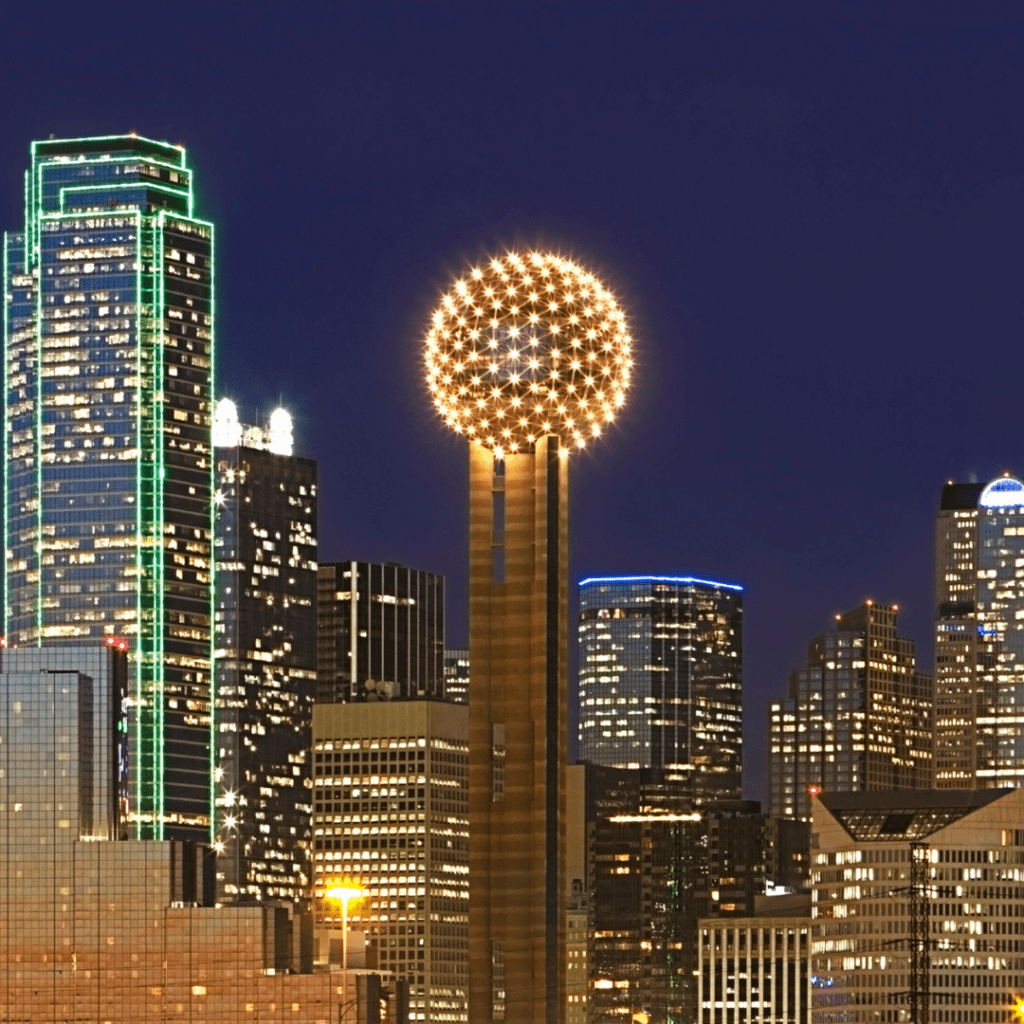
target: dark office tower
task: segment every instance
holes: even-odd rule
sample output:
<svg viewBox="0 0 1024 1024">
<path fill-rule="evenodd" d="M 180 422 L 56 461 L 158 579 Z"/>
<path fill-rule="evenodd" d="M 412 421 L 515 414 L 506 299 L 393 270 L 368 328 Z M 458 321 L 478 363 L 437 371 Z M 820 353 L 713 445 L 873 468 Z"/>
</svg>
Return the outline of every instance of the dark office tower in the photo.
<svg viewBox="0 0 1024 1024">
<path fill-rule="evenodd" d="M 700 814 L 691 813 L 688 794 L 678 787 L 665 786 L 657 772 L 586 765 L 586 806 L 587 866 L 590 901 L 589 983 L 587 1020 L 593 1024 L 635 1021 L 645 1012 L 652 1022 L 693 1021 L 696 1014 L 697 920 L 706 914 L 708 876 L 706 826 Z"/>
<path fill-rule="evenodd" d="M 319 623 L 318 702 L 349 702 L 415 699 L 442 699 L 444 683 L 444 576 L 388 562 L 382 564 L 348 561 L 319 565 L 318 619 Z"/>
<path fill-rule="evenodd" d="M 307 896 L 310 885 L 309 851 L 312 807 L 310 797 L 311 712 L 316 690 L 317 504 L 317 467 L 315 461 L 292 455 L 291 421 L 284 409 L 273 412 L 267 428 L 240 427 L 233 403 L 222 398 L 213 421 L 216 468 L 216 659 L 218 748 L 215 775 L 219 899 L 223 902 L 258 899 L 295 901 Z"/>
<path fill-rule="evenodd" d="M 585 579 L 580 583 L 580 636 L 579 727 L 581 759 L 608 766 L 661 768 L 686 781 L 694 803 L 739 798 L 741 791 L 742 695 L 742 587 L 686 577 L 628 576 Z"/>
<path fill-rule="evenodd" d="M 867 603 L 836 618 L 835 627 L 809 643 L 806 666 L 791 673 L 789 697 L 769 704 L 770 813 L 809 821 L 813 793 L 922 788 L 930 784 L 932 769 L 931 678 L 916 671 L 914 641 L 897 635 L 897 607 Z"/>
<path fill-rule="evenodd" d="M 129 641 L 132 706 L 132 817 L 138 837 L 208 838 L 211 827 L 211 612 L 212 465 L 210 435 L 213 358 L 213 227 L 193 216 L 194 176 L 181 147 L 130 136 L 37 141 L 25 179 L 24 229 L 5 235 L 4 546 L 6 552 L 4 634 L 19 647 L 79 644 L 118 634 Z"/>
<path fill-rule="evenodd" d="M 469 700 L 469 648 L 460 649 L 446 649 L 444 660 L 444 699 L 449 702 L 468 704 Z"/>
<path fill-rule="evenodd" d="M 942 491 L 937 526 L 935 585 L 936 603 L 935 666 L 935 785 L 940 788 L 1024 787 L 1024 730 L 1020 726 L 1024 704 L 1024 484 L 1006 475 L 987 484 L 948 484 Z"/>
<path fill-rule="evenodd" d="M 754 913 L 757 899 L 782 892 L 797 892 L 808 887 L 810 826 L 805 822 L 774 817 L 762 812 L 759 801 L 729 801 L 707 806 L 703 811 L 706 833 L 709 896 L 706 911 L 709 916 L 748 916 Z"/>
</svg>

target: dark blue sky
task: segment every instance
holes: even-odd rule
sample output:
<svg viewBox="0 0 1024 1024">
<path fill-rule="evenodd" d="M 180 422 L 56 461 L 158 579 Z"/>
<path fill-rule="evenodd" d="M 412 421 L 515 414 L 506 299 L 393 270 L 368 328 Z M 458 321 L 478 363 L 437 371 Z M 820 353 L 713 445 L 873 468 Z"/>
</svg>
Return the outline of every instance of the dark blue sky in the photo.
<svg viewBox="0 0 1024 1024">
<path fill-rule="evenodd" d="M 17 228 L 22 215 L 21 176 L 31 138 L 129 131 L 186 144 L 198 174 L 201 213 L 218 224 L 219 385 L 250 413 L 284 402 L 297 416 L 301 449 L 320 460 L 322 557 L 393 558 L 449 576 L 449 640 L 465 638 L 465 453 L 434 419 L 420 382 L 418 341 L 432 300 L 466 261 L 515 242 L 556 247 L 590 264 L 611 283 L 632 315 L 639 365 L 635 390 L 615 430 L 573 463 L 573 577 L 623 572 L 700 573 L 746 584 L 747 789 L 761 796 L 765 698 L 781 692 L 808 639 L 866 596 L 899 602 L 928 668 L 934 507 L 943 481 L 1024 469 L 1024 250 L 1024 10 L 1018 2 L 813 4 L 449 3 L 41 4 L 5 9 L 0 26 L 0 224 Z"/>
</svg>

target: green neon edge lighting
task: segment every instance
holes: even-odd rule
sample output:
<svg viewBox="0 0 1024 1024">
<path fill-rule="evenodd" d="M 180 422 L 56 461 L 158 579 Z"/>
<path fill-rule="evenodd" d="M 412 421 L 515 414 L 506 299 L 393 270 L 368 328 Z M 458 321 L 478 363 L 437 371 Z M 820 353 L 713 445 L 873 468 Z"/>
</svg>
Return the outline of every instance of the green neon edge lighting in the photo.
<svg viewBox="0 0 1024 1024">
<path fill-rule="evenodd" d="M 74 137 L 48 140 L 36 140 L 31 143 L 31 150 L 34 156 L 37 145 L 45 145 L 49 142 L 70 143 L 97 142 L 116 140 L 136 139 L 140 141 L 178 151 L 180 155 L 181 162 L 180 166 L 185 168 L 186 147 L 179 145 L 153 139 L 133 133 L 122 133 L 109 135 Z M 71 162 L 62 154 L 61 162 Z M 52 160 L 57 158 L 48 158 Z"/>
<path fill-rule="evenodd" d="M 83 165 L 101 165 L 105 166 L 127 161 L 137 161 L 161 167 L 186 175 L 188 179 L 187 183 L 191 188 L 191 181 L 194 171 L 184 163 L 176 164 L 150 156 L 139 154 L 125 154 L 115 156 L 109 155 L 98 157 L 91 156 L 71 157 L 64 155 L 33 158 L 33 167 L 75 167 Z"/>
<path fill-rule="evenodd" d="M 35 141 L 30 148 L 37 175 L 25 171 L 26 223 L 24 273 L 34 272 L 36 283 L 36 429 L 39 442 L 37 453 L 37 646 L 42 646 L 42 343 L 43 339 L 41 255 L 41 222 L 88 218 L 93 211 L 43 212 L 42 207 L 44 168 L 58 165 L 99 164 L 131 159 L 186 174 L 183 190 L 142 179 L 131 182 L 59 187 L 60 202 L 63 209 L 64 192 L 151 188 L 188 200 L 189 214 L 159 210 L 155 219 L 138 210 L 94 211 L 102 217 L 132 217 L 136 231 L 136 445 L 136 522 L 136 610 L 137 618 L 135 688 L 138 707 L 143 707 L 142 550 L 148 548 L 156 574 L 153 580 L 155 602 L 152 647 L 152 748 L 150 766 L 156 784 L 149 830 L 152 838 L 162 839 L 164 830 L 164 638 L 165 532 L 163 505 L 165 463 L 164 398 L 165 266 L 163 256 L 163 228 L 168 218 L 207 229 L 210 248 L 210 364 L 208 416 L 212 416 L 216 359 L 216 332 L 214 224 L 194 217 L 193 171 L 187 167 L 185 148 L 137 136 L 115 135 L 58 140 L 66 142 L 137 138 L 152 144 L 177 149 L 181 158 L 178 166 L 139 153 L 119 157 L 69 159 L 67 155 L 38 159 Z M 158 293 L 151 313 L 159 314 L 158 338 L 151 371 L 154 448 L 151 452 L 155 492 L 147 546 L 142 497 L 143 272 L 143 221 L 156 222 L 159 244 L 155 240 L 151 270 Z M 215 834 L 216 689 L 215 684 L 215 511 L 213 495 L 216 482 L 212 444 L 208 446 L 210 482 L 209 523 L 209 601 L 210 809 L 209 819 L 211 842 Z M 142 763 L 136 774 L 136 835 L 142 838 L 145 831 Z M 143 714 L 136 714 L 136 750 L 143 752 Z M 3 530 L 6 550 L 8 499 L 5 493 Z M 5 244 L 4 261 L 5 296 L 9 257 Z M 8 311 L 5 298 L 4 321 L 5 359 Z M 3 399 L 5 415 L 7 367 L 5 360 Z"/>
<path fill-rule="evenodd" d="M 148 464 L 151 481 L 139 511 L 139 533 L 143 551 L 143 573 L 137 584 L 144 611 L 138 627 L 139 671 L 139 706 L 148 709 L 147 721 L 141 724 L 144 742 L 148 740 L 145 750 L 144 768 L 149 780 L 143 780 L 143 770 L 139 773 L 141 787 L 138 806 L 140 838 L 163 839 L 162 795 L 160 791 L 163 753 L 160 730 L 160 718 L 163 708 L 162 665 L 159 659 L 157 633 L 161 627 L 153 605 L 158 587 L 155 577 L 157 537 L 162 534 L 156 490 L 155 452 L 159 449 L 156 408 L 158 390 L 156 377 L 158 360 L 153 357 L 148 386 L 151 393 L 150 426 L 151 439 L 141 432 L 138 438 L 137 472 L 141 481 Z M 138 379 L 137 402 L 141 413 L 147 387 L 143 353 L 147 348 L 143 334 L 143 241 L 142 232 L 143 216 L 139 210 L 136 214 L 138 227 L 136 259 L 136 319 L 140 366 L 143 370 Z M 144 631 L 144 621 L 148 626 L 148 637 Z M 147 592 L 146 586 L 153 588 L 152 594 Z"/>
<path fill-rule="evenodd" d="M 99 165 L 106 165 L 112 162 L 111 158 L 93 158 L 71 159 L 65 156 L 36 159 L 36 141 L 31 146 L 33 168 L 36 173 L 32 175 L 31 170 L 26 172 L 33 180 L 33 185 L 39 184 L 32 199 L 33 208 L 40 215 L 43 197 L 43 173 L 45 168 L 69 165 L 74 166 L 94 164 Z M 176 171 L 184 170 L 188 176 L 189 218 L 191 218 L 194 205 L 192 170 L 185 164 L 186 152 L 181 148 L 181 165 L 177 166 L 152 158 L 136 155 L 117 157 L 116 160 L 136 160 L 150 163 Z M 40 255 L 40 236 L 36 231 L 32 251 L 38 265 Z M 92 141 L 88 139 L 61 140 L 62 141 Z M 98 138 L 124 138 L 127 136 L 110 136 Z M 143 182 L 124 183 L 138 186 Z M 43 216 L 51 216 L 54 214 L 43 214 Z M 61 186 L 71 188 L 76 186 Z"/>
<path fill-rule="evenodd" d="M 34 170 L 37 164 L 36 149 L 37 142 L 33 141 L 30 145 L 30 166 L 25 170 L 26 184 L 26 196 L 25 227 L 26 237 L 24 266 L 27 274 L 32 266 L 32 257 L 35 251 L 34 220 L 36 211 Z"/>
<path fill-rule="evenodd" d="M 142 704 L 143 672 L 143 596 L 142 591 L 144 575 L 143 548 L 142 445 L 142 419 L 143 347 L 139 333 L 140 325 L 139 312 L 141 296 L 136 292 L 136 380 L 135 408 L 136 422 L 135 440 L 137 448 L 136 465 L 136 632 L 134 648 L 131 655 L 135 696 L 135 750 L 137 754 L 142 751 L 143 725 Z M 143 838 L 142 794 L 143 790 L 141 764 L 132 763 L 131 767 L 135 788 L 135 832 L 137 840 Z M 141 253 L 137 253 L 137 264 L 141 264 Z M 137 270 L 137 291 L 140 284 Z M 137 230 L 137 242 L 140 238 L 141 232 Z"/>
<path fill-rule="evenodd" d="M 109 183 L 81 186 L 63 186 L 59 189 L 61 213 L 75 213 L 79 215 L 86 215 L 91 212 L 103 214 L 113 213 L 115 211 L 101 210 L 94 211 L 86 209 L 72 211 L 65 210 L 65 194 L 77 192 L 93 192 L 118 191 L 140 189 L 150 189 L 163 192 L 174 197 L 187 200 L 189 211 L 187 216 L 191 216 L 193 205 L 191 191 L 177 190 L 170 186 L 142 181 L 135 182 Z M 182 217 L 186 214 L 177 214 Z"/>
<path fill-rule="evenodd" d="M 25 203 L 24 214 L 23 262 L 23 267 L 27 269 L 30 265 L 29 254 L 31 250 L 31 212 L 33 208 L 32 204 L 31 191 L 32 180 L 31 169 L 26 169 L 24 173 L 24 199 Z"/>
<path fill-rule="evenodd" d="M 165 211 L 161 210 L 155 219 L 151 271 L 156 292 L 153 296 L 152 320 L 155 330 L 153 354 L 153 442 L 155 446 L 153 548 L 152 554 L 155 577 L 153 582 L 155 602 L 153 640 L 153 679 L 156 708 L 154 722 L 156 762 L 155 771 L 157 838 L 163 840 L 165 815 L 165 616 L 164 593 L 165 584 L 166 532 L 164 497 L 165 451 L 165 306 L 163 240 Z"/>
<path fill-rule="evenodd" d="M 42 400 L 43 377 L 42 350 L 43 323 L 42 318 L 42 276 L 39 261 L 37 258 L 34 266 L 35 276 L 36 307 L 35 314 L 36 365 L 35 367 L 36 379 L 35 399 L 36 443 L 34 455 L 36 462 L 36 498 L 37 504 L 36 547 L 37 594 L 36 607 L 36 647 L 42 648 L 42 579 L 43 575 L 42 556 L 42 531 L 43 509 L 42 469 L 43 461 Z M 35 209 L 35 217 L 37 252 L 41 233 L 40 211 Z"/>
<path fill-rule="evenodd" d="M 192 191 L 193 169 L 184 164 L 179 165 L 160 160 L 156 158 L 139 154 L 112 157 L 87 157 L 71 159 L 67 157 L 53 157 L 40 159 L 37 167 L 76 167 L 84 165 L 90 165 L 107 166 L 121 162 L 134 161 L 165 168 L 176 173 L 184 174 L 187 180 L 183 183 Z"/>
<path fill-rule="evenodd" d="M 209 626 L 209 666 L 210 750 L 209 833 L 211 846 L 216 842 L 216 764 L 218 755 L 216 721 L 216 700 L 217 696 L 215 670 L 216 650 L 215 622 L 216 616 L 216 509 L 214 498 L 216 491 L 216 465 L 212 434 L 212 422 L 216 389 L 216 369 L 215 230 L 211 221 L 208 225 L 210 233 L 210 320 L 209 357 L 210 361 L 208 415 L 210 429 L 208 455 L 210 465 L 209 570 L 210 615 Z"/>
</svg>

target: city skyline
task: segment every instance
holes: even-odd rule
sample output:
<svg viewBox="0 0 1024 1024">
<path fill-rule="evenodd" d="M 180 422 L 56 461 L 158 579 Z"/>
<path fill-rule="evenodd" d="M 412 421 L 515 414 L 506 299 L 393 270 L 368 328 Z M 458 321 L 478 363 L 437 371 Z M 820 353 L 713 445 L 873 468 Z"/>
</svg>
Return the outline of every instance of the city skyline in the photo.
<svg viewBox="0 0 1024 1024">
<path fill-rule="evenodd" d="M 464 485 L 454 443 L 435 427 L 412 349 L 435 289 L 482 248 L 543 240 L 601 266 L 642 325 L 637 402 L 574 470 L 577 525 L 569 579 L 671 567 L 745 584 L 748 701 L 757 709 L 783 682 L 822 617 L 867 597 L 900 604 L 904 630 L 930 664 L 934 512 L 942 483 L 1024 469 L 1013 445 L 1014 373 L 988 375 L 973 389 L 957 371 L 966 338 L 984 337 L 985 365 L 1018 366 L 1020 171 L 1023 160 L 1011 97 L 1022 90 L 1017 15 L 932 9 L 924 20 L 907 10 L 775 12 L 770 22 L 753 6 L 734 18 L 713 5 L 684 9 L 519 10 L 507 19 L 483 7 L 449 21 L 424 8 L 394 22 L 371 8 L 345 23 L 326 10 L 281 32 L 257 13 L 240 28 L 224 11 L 204 14 L 200 31 L 167 50 L 140 45 L 166 29 L 149 9 L 97 24 L 75 8 L 58 39 L 32 7 L 13 11 L 0 45 L 0 82 L 15 96 L 0 127 L 0 222 L 11 227 L 23 220 L 21 175 L 29 139 L 132 130 L 187 145 L 199 175 L 201 210 L 218 225 L 220 390 L 263 414 L 282 403 L 292 410 L 303 447 L 321 464 L 323 556 L 418 565 L 449 579 L 448 642 L 465 643 Z M 531 108 L 522 145 L 543 160 L 506 160 L 511 136 L 490 115 Z M 763 729 L 755 713 L 744 737 L 748 764 L 763 764 Z M 348 501 L 350 481 L 375 483 Z"/>
<path fill-rule="evenodd" d="M 384 992 L 396 1019 L 578 1020 L 671 1022 L 771 997 L 782 1020 L 853 1017 L 993 1023 L 1024 1012 L 1020 910 L 1024 791 L 976 788 L 1024 781 L 1024 467 L 1017 418 L 1023 318 L 1024 145 L 1015 96 L 1024 91 L 1024 10 L 1004 5 L 780 9 L 750 3 L 422 6 L 181 11 L 169 43 L 165 11 L 18 8 L 0 39 L 0 85 L 11 98 L 0 126 L 0 227 L 4 233 L 3 683 L 0 703 L 6 906 L 4 999 L 37 1015 L 134 1018 L 144 1011 L 325 1020 L 377 1014 Z M 468 707 L 440 699 L 452 679 L 473 694 Z M 595 754 L 620 767 L 570 762 Z"/>
</svg>

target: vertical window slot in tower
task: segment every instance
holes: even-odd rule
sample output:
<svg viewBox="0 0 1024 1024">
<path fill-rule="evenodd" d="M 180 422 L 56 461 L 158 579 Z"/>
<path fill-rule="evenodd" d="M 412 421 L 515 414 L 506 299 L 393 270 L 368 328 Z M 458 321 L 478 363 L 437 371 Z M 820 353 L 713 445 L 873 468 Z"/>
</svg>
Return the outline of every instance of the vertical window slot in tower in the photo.
<svg viewBox="0 0 1024 1024">
<path fill-rule="evenodd" d="M 492 494 L 492 506 L 493 510 L 492 525 L 492 557 L 493 581 L 497 583 L 503 583 L 505 579 L 505 494 L 503 490 L 494 490 Z"/>
</svg>

